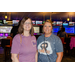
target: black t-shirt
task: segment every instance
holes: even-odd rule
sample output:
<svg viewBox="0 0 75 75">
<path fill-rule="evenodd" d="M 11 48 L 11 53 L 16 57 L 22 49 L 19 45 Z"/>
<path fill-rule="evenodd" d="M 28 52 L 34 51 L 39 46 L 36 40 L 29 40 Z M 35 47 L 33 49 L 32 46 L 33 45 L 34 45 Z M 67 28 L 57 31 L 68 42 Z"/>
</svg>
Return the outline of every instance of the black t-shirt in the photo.
<svg viewBox="0 0 75 75">
<path fill-rule="evenodd" d="M 57 32 L 57 36 L 61 31 L 61 30 Z"/>
<path fill-rule="evenodd" d="M 60 32 L 59 35 L 59 37 L 63 37 L 66 38 L 66 32 Z"/>
</svg>

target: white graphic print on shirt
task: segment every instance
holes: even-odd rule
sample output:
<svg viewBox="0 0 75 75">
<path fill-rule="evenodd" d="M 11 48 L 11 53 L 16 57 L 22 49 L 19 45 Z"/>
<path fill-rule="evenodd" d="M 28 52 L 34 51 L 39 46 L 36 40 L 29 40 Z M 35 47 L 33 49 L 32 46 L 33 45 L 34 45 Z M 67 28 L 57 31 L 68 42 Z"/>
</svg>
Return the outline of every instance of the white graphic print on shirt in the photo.
<svg viewBox="0 0 75 75">
<path fill-rule="evenodd" d="M 38 46 L 38 53 L 39 51 L 41 55 L 42 54 L 46 55 L 46 53 L 47 51 L 47 54 L 52 54 L 53 53 L 50 42 L 47 41 L 43 42 L 45 41 L 41 42 Z M 46 51 L 45 50 L 46 47 Z M 44 45 L 44 43 L 45 43 L 45 44 Z"/>
</svg>

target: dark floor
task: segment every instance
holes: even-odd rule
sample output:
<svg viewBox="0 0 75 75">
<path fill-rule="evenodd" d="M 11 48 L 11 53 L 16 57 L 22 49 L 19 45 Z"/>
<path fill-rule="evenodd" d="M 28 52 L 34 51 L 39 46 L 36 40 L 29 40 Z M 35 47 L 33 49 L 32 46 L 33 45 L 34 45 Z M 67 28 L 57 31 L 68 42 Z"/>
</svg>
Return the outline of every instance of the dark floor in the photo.
<svg viewBox="0 0 75 75">
<path fill-rule="evenodd" d="M 1 46 L 0 49 L 0 62 L 7 62 L 11 62 L 10 57 L 9 55 L 9 58 L 5 61 L 5 60 L 4 56 L 5 58 L 4 54 L 4 50 Z M 75 62 L 75 56 L 64 55 L 62 61 L 63 62 Z"/>
<path fill-rule="evenodd" d="M 11 61 L 10 57 L 11 58 L 9 54 L 6 60 L 5 59 L 4 49 L 1 47 L 0 48 L 0 62 L 11 62 Z"/>
</svg>

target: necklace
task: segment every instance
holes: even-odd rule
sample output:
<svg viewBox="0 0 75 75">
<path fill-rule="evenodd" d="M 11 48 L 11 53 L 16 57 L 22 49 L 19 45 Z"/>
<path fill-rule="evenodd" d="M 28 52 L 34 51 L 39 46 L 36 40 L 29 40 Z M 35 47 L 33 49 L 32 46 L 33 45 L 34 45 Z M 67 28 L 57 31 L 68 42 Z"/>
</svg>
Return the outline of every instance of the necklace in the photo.
<svg viewBox="0 0 75 75">
<path fill-rule="evenodd" d="M 50 37 L 45 37 L 45 34 L 44 36 L 44 41 L 46 41 L 51 37 L 49 36 Z"/>
<path fill-rule="evenodd" d="M 50 37 L 44 37 L 44 38 L 46 42 L 49 38 Z"/>
<path fill-rule="evenodd" d="M 48 40 L 50 36 L 49 37 L 48 36 L 46 40 L 45 37 L 46 39 L 45 34 L 44 37 L 44 48 L 48 58 L 49 62 L 51 61 L 48 54 L 47 55 L 47 51 L 45 45 L 45 41 L 47 41 Z"/>
<path fill-rule="evenodd" d="M 45 33 L 44 35 L 44 41 L 46 41 L 50 38 L 51 34 L 49 37 L 45 37 Z"/>
</svg>

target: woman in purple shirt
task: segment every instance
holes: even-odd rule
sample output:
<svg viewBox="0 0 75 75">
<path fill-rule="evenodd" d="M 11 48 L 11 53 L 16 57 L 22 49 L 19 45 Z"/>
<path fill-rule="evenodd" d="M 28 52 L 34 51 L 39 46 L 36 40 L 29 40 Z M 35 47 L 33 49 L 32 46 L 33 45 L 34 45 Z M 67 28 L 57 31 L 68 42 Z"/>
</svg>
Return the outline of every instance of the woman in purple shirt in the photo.
<svg viewBox="0 0 75 75">
<path fill-rule="evenodd" d="M 20 25 L 18 29 L 18 34 L 13 38 L 11 50 L 11 58 L 13 62 L 33 62 L 37 61 L 37 54 L 36 43 L 36 39 L 34 35 L 33 37 L 34 32 L 33 28 L 32 21 L 30 18 L 26 17 L 24 17 L 21 21 Z"/>
</svg>

